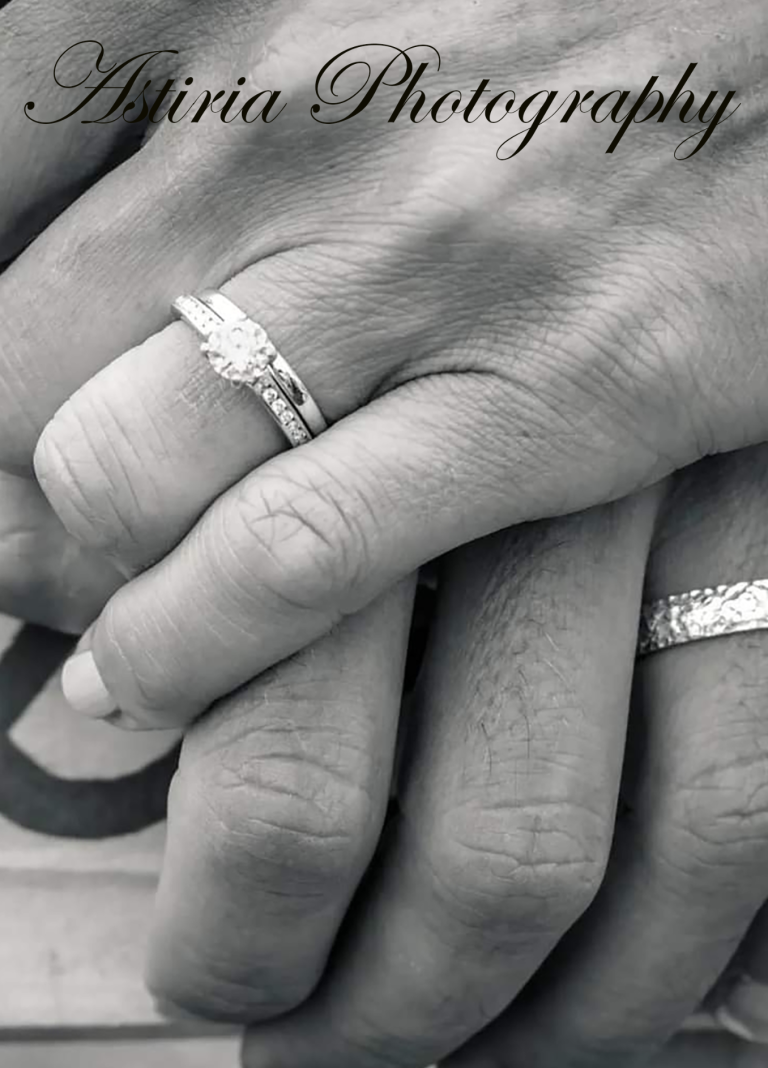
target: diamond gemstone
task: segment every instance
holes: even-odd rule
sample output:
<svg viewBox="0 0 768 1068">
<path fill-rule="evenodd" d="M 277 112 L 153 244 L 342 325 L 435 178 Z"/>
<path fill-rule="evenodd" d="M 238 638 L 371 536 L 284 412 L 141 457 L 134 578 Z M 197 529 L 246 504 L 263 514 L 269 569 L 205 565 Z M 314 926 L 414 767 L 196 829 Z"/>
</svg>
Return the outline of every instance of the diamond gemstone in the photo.
<svg viewBox="0 0 768 1068">
<path fill-rule="evenodd" d="M 224 322 L 216 326 L 211 332 L 203 348 L 213 367 L 219 374 L 231 381 L 252 384 L 254 380 L 266 371 L 272 362 L 274 351 L 264 330 L 249 319 L 235 322 Z"/>
</svg>

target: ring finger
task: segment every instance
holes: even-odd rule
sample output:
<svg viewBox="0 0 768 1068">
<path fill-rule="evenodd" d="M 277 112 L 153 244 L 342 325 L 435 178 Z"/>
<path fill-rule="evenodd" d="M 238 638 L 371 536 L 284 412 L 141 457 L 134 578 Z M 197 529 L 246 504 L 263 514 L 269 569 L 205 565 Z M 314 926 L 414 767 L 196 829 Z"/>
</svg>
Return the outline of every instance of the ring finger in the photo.
<svg viewBox="0 0 768 1068">
<path fill-rule="evenodd" d="M 643 1058 L 663 1043 L 697 1006 L 728 961 L 768 892 L 768 825 L 765 704 L 768 670 L 766 633 L 738 634 L 653 654 L 639 664 L 632 736 L 624 788 L 630 812 L 619 823 L 606 879 L 591 910 L 564 941 L 518 1003 L 450 1062 L 452 1068 L 567 1068 L 572 1065 L 607 1066 Z M 651 557 L 648 580 L 649 598 L 762 576 L 767 573 L 765 447 L 706 462 L 678 476 Z"/>
<path fill-rule="evenodd" d="M 201 355 L 199 340 L 184 323 L 175 323 L 111 362 L 71 396 L 57 412 L 39 441 L 34 461 L 42 486 L 67 529 L 85 545 L 107 553 L 129 572 L 142 571 L 150 562 L 162 558 L 186 533 L 209 504 L 227 488 L 284 447 L 285 439 L 251 391 L 234 387 L 216 374 Z M 339 415 L 338 401 L 348 377 L 335 360 L 315 351 L 300 367 L 329 418 Z M 235 302 L 248 308 L 254 287 L 265 293 L 266 272 L 252 267 L 224 287 Z M 292 290 L 290 257 L 279 264 L 270 262 L 270 284 L 283 291 Z"/>
</svg>

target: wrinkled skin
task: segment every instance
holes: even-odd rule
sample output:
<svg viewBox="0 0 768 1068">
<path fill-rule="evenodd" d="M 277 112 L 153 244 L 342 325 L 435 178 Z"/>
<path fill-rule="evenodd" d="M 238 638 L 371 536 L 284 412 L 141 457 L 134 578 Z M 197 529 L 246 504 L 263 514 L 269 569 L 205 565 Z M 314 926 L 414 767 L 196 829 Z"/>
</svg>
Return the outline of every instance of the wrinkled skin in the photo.
<svg viewBox="0 0 768 1068">
<path fill-rule="evenodd" d="M 712 452 L 733 451 L 768 437 L 765 289 L 766 9 L 754 0 L 723 10 L 718 3 L 567 4 L 331 5 L 156 5 L 119 21 L 109 9 L 39 9 L 15 0 L 2 11 L 3 78 L 30 81 L 20 41 L 34 24 L 38 53 L 54 59 L 68 41 L 96 37 L 115 56 L 172 46 L 167 75 L 230 88 L 241 70 L 256 87 L 281 88 L 288 106 L 274 123 L 159 125 L 140 151 L 77 197 L 137 130 L 120 125 L 32 124 L 20 109 L 4 117 L 0 137 L 19 148 L 9 171 L 2 242 L 9 258 L 71 198 L 72 202 L 0 277 L 0 465 L 36 475 L 69 536 L 134 578 L 109 600 L 86 644 L 116 705 L 145 728 L 192 723 L 174 790 L 149 979 L 157 992 L 198 1012 L 256 1022 L 244 1053 L 248 1065 L 418 1068 L 452 1054 L 455 1068 L 605 1066 L 661 1045 L 714 982 L 768 892 L 764 789 L 764 638 L 742 637 L 662 655 L 641 667 L 625 787 L 630 815 L 615 822 L 642 584 L 654 595 L 765 574 L 764 450 L 744 452 L 668 477 Z M 735 89 L 743 105 L 690 162 L 673 157 L 689 127 L 648 122 L 631 128 L 614 155 L 604 150 L 616 132 L 585 117 L 542 127 L 515 160 L 496 160 L 503 123 L 387 124 L 397 91 L 339 126 L 312 122 L 315 76 L 324 60 L 363 41 L 435 43 L 446 73 L 424 78 L 426 91 L 493 86 L 640 89 L 654 73 L 669 91 L 692 59 L 698 60 L 694 90 Z M 188 327 L 168 321 L 173 296 L 218 285 L 268 328 L 336 425 L 310 446 L 276 457 L 281 440 L 251 401 L 211 374 Z M 399 808 L 370 876 L 356 894 L 379 841 L 393 765 L 414 569 L 446 552 L 441 601 L 397 776 Z M 63 93 L 36 69 L 35 116 L 61 114 Z"/>
</svg>

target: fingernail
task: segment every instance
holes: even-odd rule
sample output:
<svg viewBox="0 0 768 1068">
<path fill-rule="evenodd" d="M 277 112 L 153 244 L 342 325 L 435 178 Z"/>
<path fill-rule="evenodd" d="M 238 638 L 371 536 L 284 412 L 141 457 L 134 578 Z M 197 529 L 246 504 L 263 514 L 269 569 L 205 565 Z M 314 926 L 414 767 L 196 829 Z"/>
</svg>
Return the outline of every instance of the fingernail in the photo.
<svg viewBox="0 0 768 1068">
<path fill-rule="evenodd" d="M 729 1032 L 746 1041 L 757 1043 L 768 1043 L 768 985 L 759 983 L 747 976 L 743 976 L 732 990 L 726 1000 L 715 1012 L 716 1019 Z"/>
<path fill-rule="evenodd" d="M 117 706 L 104 684 L 91 652 L 88 650 L 76 653 L 65 662 L 62 671 L 62 690 L 67 701 L 76 711 L 91 719 L 104 719 L 116 711 Z"/>
</svg>

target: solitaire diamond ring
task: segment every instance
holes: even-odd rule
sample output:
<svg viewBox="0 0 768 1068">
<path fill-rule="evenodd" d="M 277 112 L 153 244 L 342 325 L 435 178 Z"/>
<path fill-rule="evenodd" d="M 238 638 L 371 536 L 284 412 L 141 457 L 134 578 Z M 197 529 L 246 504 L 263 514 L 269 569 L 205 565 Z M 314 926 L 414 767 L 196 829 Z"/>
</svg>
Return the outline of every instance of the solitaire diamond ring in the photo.
<svg viewBox="0 0 768 1068">
<path fill-rule="evenodd" d="M 233 384 L 246 386 L 258 395 L 292 447 L 306 443 L 326 429 L 327 423 L 304 383 L 275 348 L 263 327 L 249 317 L 228 298 L 217 291 L 206 291 L 198 296 L 184 295 L 177 298 L 171 306 L 174 314 L 194 329 L 202 339 L 201 350 L 216 373 Z"/>
</svg>

